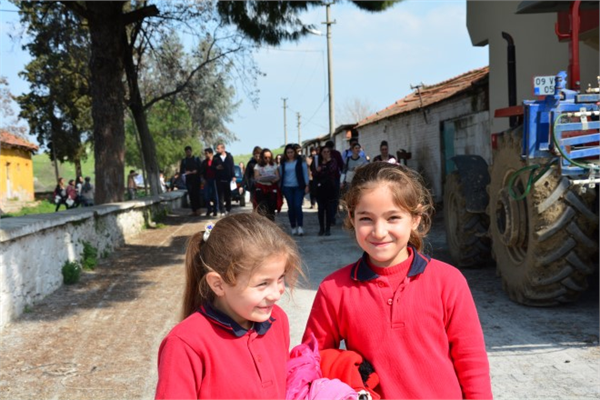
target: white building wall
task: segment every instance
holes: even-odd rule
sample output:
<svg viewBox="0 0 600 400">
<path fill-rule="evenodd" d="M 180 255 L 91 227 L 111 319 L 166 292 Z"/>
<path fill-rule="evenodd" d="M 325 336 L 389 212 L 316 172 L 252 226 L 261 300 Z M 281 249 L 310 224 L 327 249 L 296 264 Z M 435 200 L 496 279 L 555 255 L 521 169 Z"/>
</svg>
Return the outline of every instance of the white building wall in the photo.
<svg viewBox="0 0 600 400">
<path fill-rule="evenodd" d="M 474 47 L 489 45 L 489 56 L 490 76 L 489 80 L 490 102 L 490 117 L 492 125 L 492 132 L 500 132 L 509 128 L 508 118 L 494 118 L 494 110 L 508 106 L 507 43 L 500 34 L 503 30 L 512 36 L 515 44 L 517 79 L 517 105 L 521 105 L 523 100 L 535 100 L 532 83 L 534 76 L 553 76 L 562 70 L 567 71 L 569 63 L 569 47 L 567 42 L 559 42 L 554 30 L 557 17 L 555 13 L 515 15 L 519 1 L 469 1 L 467 3 L 467 27 Z M 590 84 L 597 88 L 597 77 L 599 73 L 599 51 L 581 42 L 580 47 L 581 87 L 585 89 Z"/>
<path fill-rule="evenodd" d="M 382 140 L 386 140 L 391 154 L 396 155 L 396 151 L 402 149 L 412 153 L 412 157 L 406 164 L 420 172 L 432 191 L 435 202 L 441 202 L 443 198 L 443 179 L 441 122 L 466 116 L 486 109 L 485 96 L 482 91 L 474 102 L 471 97 L 461 96 L 430 106 L 427 110 L 427 122 L 422 111 L 418 110 L 397 116 L 358 128 L 359 136 L 359 141 L 365 152 L 371 159 L 379 154 L 379 147 Z M 489 154 L 489 131 L 486 124 L 481 125 L 481 119 L 486 119 L 486 115 L 479 115 L 468 128 L 466 132 L 456 135 L 460 141 L 455 146 L 457 155 L 460 148 L 466 149 L 473 154 Z M 460 143 L 468 137 L 478 137 L 477 142 L 473 142 L 468 146 Z"/>
</svg>

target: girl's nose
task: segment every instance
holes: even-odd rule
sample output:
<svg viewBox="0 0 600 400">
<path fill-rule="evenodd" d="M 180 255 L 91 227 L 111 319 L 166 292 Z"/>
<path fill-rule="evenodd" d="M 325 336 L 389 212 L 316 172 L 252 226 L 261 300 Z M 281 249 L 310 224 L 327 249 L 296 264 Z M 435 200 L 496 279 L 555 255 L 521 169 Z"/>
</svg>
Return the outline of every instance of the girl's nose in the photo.
<svg viewBox="0 0 600 400">
<path fill-rule="evenodd" d="M 280 299 L 283 294 L 285 290 L 285 286 L 283 282 L 281 283 L 276 283 L 276 286 L 270 292 L 268 298 L 271 301 L 277 301 Z"/>
<path fill-rule="evenodd" d="M 373 237 L 377 238 L 381 238 L 385 237 L 387 233 L 387 229 L 385 223 L 381 221 L 376 221 L 373 226 L 373 230 L 372 233 Z"/>
</svg>

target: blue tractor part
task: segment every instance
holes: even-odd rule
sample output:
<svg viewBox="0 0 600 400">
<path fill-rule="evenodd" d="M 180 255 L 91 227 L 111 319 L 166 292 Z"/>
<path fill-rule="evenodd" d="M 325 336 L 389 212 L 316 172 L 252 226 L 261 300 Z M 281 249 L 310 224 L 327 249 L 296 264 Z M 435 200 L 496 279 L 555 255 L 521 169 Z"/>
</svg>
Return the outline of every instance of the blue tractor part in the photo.
<svg viewBox="0 0 600 400">
<path fill-rule="evenodd" d="M 600 149 L 599 145 L 598 88 L 591 89 L 585 95 L 565 88 L 566 73 L 562 72 L 556 76 L 555 92 L 540 100 L 524 102 L 523 124 L 498 136 L 490 171 L 490 183 L 487 188 L 489 202 L 486 213 L 489 219 L 489 235 L 498 273 L 502 277 L 503 287 L 511 299 L 521 304 L 543 306 L 575 301 L 588 287 L 587 279 L 598 267 L 598 213 L 596 204 Z"/>
<path fill-rule="evenodd" d="M 524 102 L 524 129 L 523 154 L 530 160 L 547 158 L 560 161 L 561 174 L 582 183 L 596 184 L 600 169 L 599 161 L 600 155 L 600 124 L 598 117 L 600 113 L 599 109 L 600 95 L 596 89 L 588 89 L 589 93 L 580 94 L 576 91 L 566 89 L 567 73 L 562 71 L 555 76 L 555 92 L 541 100 Z"/>
</svg>

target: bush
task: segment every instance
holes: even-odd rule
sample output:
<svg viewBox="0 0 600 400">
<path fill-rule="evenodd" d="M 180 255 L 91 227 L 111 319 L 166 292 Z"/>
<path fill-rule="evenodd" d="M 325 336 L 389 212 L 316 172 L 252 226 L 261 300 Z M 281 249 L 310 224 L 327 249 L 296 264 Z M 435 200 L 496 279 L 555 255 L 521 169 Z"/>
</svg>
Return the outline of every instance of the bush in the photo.
<svg viewBox="0 0 600 400">
<path fill-rule="evenodd" d="M 83 241 L 82 244 L 83 244 L 82 263 L 83 269 L 88 270 L 93 270 L 97 264 L 98 250 L 94 247 L 87 241 Z"/>
<path fill-rule="evenodd" d="M 61 271 L 63 276 L 63 282 L 66 284 L 73 284 L 78 282 L 80 277 L 81 271 L 81 266 L 77 262 L 71 261 L 67 261 L 63 266 Z"/>
</svg>

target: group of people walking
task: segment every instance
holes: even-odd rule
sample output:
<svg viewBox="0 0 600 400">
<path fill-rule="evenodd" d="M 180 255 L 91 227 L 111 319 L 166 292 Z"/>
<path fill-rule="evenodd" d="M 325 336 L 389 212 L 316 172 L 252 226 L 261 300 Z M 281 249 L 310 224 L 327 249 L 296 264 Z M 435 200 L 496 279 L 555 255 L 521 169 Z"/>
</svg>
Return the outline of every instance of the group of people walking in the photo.
<svg viewBox="0 0 600 400">
<path fill-rule="evenodd" d="M 185 263 L 186 274 L 181 321 L 164 338 L 158 352 L 158 370 L 157 399 L 243 398 L 248 399 L 412 399 L 417 398 L 492 399 L 489 364 L 482 331 L 474 301 L 466 281 L 460 271 L 423 253 L 423 239 L 432 225 L 433 199 L 418 173 L 407 167 L 387 162 L 371 162 L 355 169 L 353 178 L 342 197 L 345 210 L 344 223 L 364 252 L 358 260 L 333 272 L 320 283 L 310 312 L 301 343 L 290 350 L 290 325 L 286 313 L 277 305 L 287 288 L 291 291 L 303 276 L 301 256 L 295 241 L 276 224 L 258 213 L 233 214 L 208 225 L 189 240 Z M 262 149 L 253 168 L 257 186 L 280 182 L 287 199 L 306 192 L 307 164 L 294 153 L 292 148 L 286 148 L 279 174 L 268 149 Z M 311 160 L 317 182 L 326 182 L 319 177 L 328 175 L 330 192 L 334 192 L 340 169 L 328 145 Z M 301 220 L 293 210 L 289 220 L 298 228 Z"/>
<path fill-rule="evenodd" d="M 80 206 L 85 207 L 94 206 L 94 187 L 91 183 L 91 178 L 79 176 L 75 179 L 68 180 L 68 185 L 65 185 L 64 177 L 59 177 L 57 184 L 53 192 L 53 200 L 56 205 L 55 212 L 59 210 L 63 204 L 67 210 Z"/>
<path fill-rule="evenodd" d="M 223 143 L 219 143 L 216 147 L 216 155 L 213 149 L 209 147 L 204 149 L 204 159 L 194 156 L 191 146 L 185 147 L 185 155 L 180 164 L 179 175 L 185 183 L 189 198 L 193 216 L 200 216 L 201 200 L 201 188 L 203 185 L 204 191 L 204 199 L 207 210 L 205 216 L 227 215 L 231 210 L 231 182 L 235 182 L 235 174 L 233 156 L 227 152 Z"/>
</svg>

